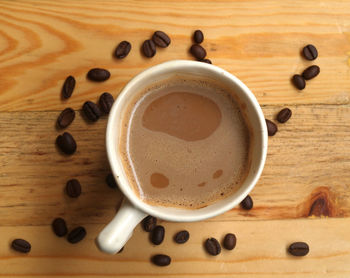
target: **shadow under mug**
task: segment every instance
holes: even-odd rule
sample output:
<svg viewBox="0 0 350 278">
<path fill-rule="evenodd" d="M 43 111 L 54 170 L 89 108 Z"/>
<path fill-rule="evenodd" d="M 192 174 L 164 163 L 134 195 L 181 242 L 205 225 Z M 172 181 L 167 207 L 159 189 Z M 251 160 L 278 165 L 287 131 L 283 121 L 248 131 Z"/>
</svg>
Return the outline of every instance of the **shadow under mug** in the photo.
<svg viewBox="0 0 350 278">
<path fill-rule="evenodd" d="M 267 150 L 267 130 L 264 115 L 253 93 L 237 78 L 228 72 L 214 65 L 195 61 L 175 60 L 154 66 L 142 72 L 132 79 L 123 89 L 114 103 L 109 115 L 106 137 L 107 154 L 112 171 L 120 189 L 125 196 L 122 205 L 113 220 L 101 231 L 96 240 L 97 245 L 103 252 L 114 254 L 120 250 L 131 236 L 135 227 L 145 216 L 150 215 L 164 220 L 180 222 L 189 222 L 202 220 L 219 215 L 233 208 L 246 197 L 256 184 L 262 172 L 265 163 Z M 244 181 L 234 193 L 205 207 L 197 209 L 185 209 L 147 204 L 137 197 L 129 183 L 118 149 L 121 131 L 121 126 L 123 114 L 128 106 L 134 95 L 138 93 L 143 89 L 155 83 L 166 79 L 177 74 L 190 77 L 209 78 L 233 90 L 241 103 L 246 105 L 245 113 L 250 123 L 253 139 L 250 146 L 251 158 L 251 165 L 247 176 Z"/>
</svg>

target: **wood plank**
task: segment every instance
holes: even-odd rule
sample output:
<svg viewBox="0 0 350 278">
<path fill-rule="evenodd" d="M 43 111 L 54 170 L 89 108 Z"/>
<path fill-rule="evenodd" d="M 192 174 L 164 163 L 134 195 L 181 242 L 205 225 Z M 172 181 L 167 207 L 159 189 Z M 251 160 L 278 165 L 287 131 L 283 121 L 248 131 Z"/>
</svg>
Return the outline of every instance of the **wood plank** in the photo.
<svg viewBox="0 0 350 278">
<path fill-rule="evenodd" d="M 136 74 L 153 65 L 172 59 L 192 59 L 188 53 L 191 42 L 191 33 L 198 28 L 203 29 L 206 38 L 203 44 L 208 51 L 208 57 L 217 65 L 233 73 L 249 86 L 257 97 L 260 103 L 273 105 L 322 103 L 327 104 L 349 104 L 350 100 L 349 66 L 348 62 L 349 48 L 350 5 L 349 1 L 271 1 L 217 1 L 188 1 L 175 3 L 171 1 L 85 1 L 83 6 L 79 0 L 54 2 L 50 1 L 0 1 L 0 70 L 1 96 L 0 111 L 19 111 L 60 110 L 67 104 L 60 101 L 60 91 L 65 77 L 71 74 L 77 78 L 77 87 L 68 104 L 78 110 L 86 99 L 95 100 L 101 92 L 110 91 L 115 95 Z M 316 45 L 320 54 L 315 63 L 321 67 L 321 73 L 315 80 L 309 81 L 305 90 L 300 93 L 293 88 L 289 78 L 295 73 L 299 73 L 312 62 L 304 61 L 300 56 L 300 49 L 308 42 Z M 142 42 L 150 37 L 157 28 L 166 31 L 172 37 L 172 43 L 168 49 L 160 49 L 154 59 L 147 59 L 141 56 L 139 49 Z M 113 73 L 111 79 L 101 84 L 96 84 L 86 80 L 86 72 L 93 67 L 105 67 Z M 129 40 L 133 46 L 131 53 L 125 60 L 117 61 L 112 57 L 112 53 L 117 44 L 124 39 Z"/>
<path fill-rule="evenodd" d="M 126 245 L 122 253 L 115 255 L 106 255 L 98 251 L 94 243 L 94 239 L 102 227 L 101 225 L 87 225 L 87 237 L 81 242 L 75 245 L 71 245 L 63 238 L 56 237 L 49 226 L 32 226 L 3 227 L 0 231 L 1 240 L 0 245 L 0 276 L 5 277 L 182 277 L 305 277 L 349 277 L 350 273 L 350 218 L 346 219 L 290 220 L 264 221 L 241 221 L 209 223 L 163 223 L 166 229 L 165 241 L 159 246 L 152 246 L 147 239 L 148 234 L 138 227 L 130 241 Z M 209 256 L 204 252 L 203 245 L 204 240 L 210 236 L 222 239 L 226 232 L 234 232 L 237 237 L 237 247 L 232 251 L 222 250 L 221 254 L 215 257 Z M 310 253 L 305 257 L 299 258 L 290 256 L 286 251 L 288 245 L 295 241 L 306 241 L 310 247 Z M 19 254 L 9 248 L 10 241 L 17 237 L 24 237 L 32 243 L 32 251 L 28 254 Z M 167 253 L 173 258 L 170 266 L 162 268 L 150 264 L 149 257 L 158 253 Z M 175 244 L 172 240 L 172 236 L 181 229 L 187 229 L 191 235 L 189 241 L 183 245 Z M 75 223 L 69 223 L 69 227 L 74 227 Z"/>
<path fill-rule="evenodd" d="M 60 133 L 54 126 L 58 112 L 0 112 L 1 133 L 0 138 L 0 190 L 1 208 L 0 221 L 1 225 L 48 225 L 55 216 L 64 216 L 68 221 L 76 223 L 105 223 L 112 217 L 121 198 L 120 192 L 116 193 L 106 185 L 104 180 L 109 168 L 105 152 L 105 128 L 107 119 L 103 118 L 94 124 L 86 123 L 78 112 L 75 120 L 68 129 L 76 139 L 78 146 L 77 153 L 68 157 L 59 153 L 54 144 L 56 136 Z M 225 221 L 249 219 L 275 219 L 307 217 L 312 214 L 334 217 L 350 217 L 350 105 L 305 105 L 291 106 L 294 116 L 285 124 L 280 124 L 278 133 L 269 139 L 268 157 L 261 179 L 251 194 L 255 203 L 254 209 L 247 212 L 237 208 L 209 221 Z M 63 192 L 66 181 L 71 178 L 78 178 L 81 182 L 84 191 L 78 199 L 69 199 Z M 263 110 L 267 118 L 273 118 L 282 107 L 264 106 Z"/>
</svg>

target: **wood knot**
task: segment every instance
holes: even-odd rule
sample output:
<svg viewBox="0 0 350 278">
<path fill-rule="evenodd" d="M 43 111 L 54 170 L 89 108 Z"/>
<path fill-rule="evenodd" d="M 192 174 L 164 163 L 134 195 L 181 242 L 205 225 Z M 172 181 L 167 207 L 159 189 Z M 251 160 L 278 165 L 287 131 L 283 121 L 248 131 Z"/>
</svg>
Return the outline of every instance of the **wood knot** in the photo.
<svg viewBox="0 0 350 278">
<path fill-rule="evenodd" d="M 331 216 L 336 216 L 336 211 L 334 203 L 334 201 L 328 187 L 318 187 L 311 193 L 311 197 L 308 201 L 308 216 L 328 216 L 333 217 Z"/>
</svg>

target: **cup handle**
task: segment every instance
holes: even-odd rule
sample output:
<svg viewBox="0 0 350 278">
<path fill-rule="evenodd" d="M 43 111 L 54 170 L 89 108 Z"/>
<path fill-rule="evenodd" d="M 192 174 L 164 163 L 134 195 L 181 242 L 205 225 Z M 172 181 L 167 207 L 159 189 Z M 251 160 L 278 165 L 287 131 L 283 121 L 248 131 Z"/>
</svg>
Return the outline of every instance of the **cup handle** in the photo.
<svg viewBox="0 0 350 278">
<path fill-rule="evenodd" d="M 124 199 L 121 206 L 117 213 L 111 222 L 101 231 L 96 240 L 96 243 L 100 250 L 106 253 L 113 254 L 117 253 L 126 243 L 132 235 L 133 231 L 136 226 L 141 220 L 147 216 L 144 212 L 136 208 L 125 198 Z"/>
</svg>

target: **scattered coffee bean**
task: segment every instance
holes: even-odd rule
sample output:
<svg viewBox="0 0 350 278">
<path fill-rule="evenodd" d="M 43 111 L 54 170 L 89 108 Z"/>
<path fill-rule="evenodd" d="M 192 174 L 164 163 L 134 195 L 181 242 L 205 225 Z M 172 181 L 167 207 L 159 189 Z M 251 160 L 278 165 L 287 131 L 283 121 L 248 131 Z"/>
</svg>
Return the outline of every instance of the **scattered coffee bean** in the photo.
<svg viewBox="0 0 350 278">
<path fill-rule="evenodd" d="M 318 56 L 318 52 L 316 48 L 316 47 L 310 44 L 308 45 L 306 45 L 303 49 L 303 54 L 305 58 L 305 59 L 310 60 L 315 60 Z"/>
<path fill-rule="evenodd" d="M 213 256 L 215 256 L 221 253 L 221 247 L 219 242 L 214 238 L 208 238 L 205 242 L 205 248 L 208 253 Z"/>
<path fill-rule="evenodd" d="M 23 239 L 17 239 L 13 240 L 11 245 L 13 249 L 17 251 L 22 253 L 26 253 L 30 252 L 31 248 L 31 244 L 27 241 Z"/>
<path fill-rule="evenodd" d="M 185 230 L 178 232 L 174 237 L 174 241 L 179 244 L 182 244 L 188 241 L 190 236 L 189 232 L 186 230 Z"/>
<path fill-rule="evenodd" d="M 295 242 L 289 246 L 288 251 L 291 255 L 296 256 L 304 256 L 308 254 L 309 252 L 309 247 L 307 243 L 303 242 Z"/>
<path fill-rule="evenodd" d="M 268 136 L 274 136 L 278 130 L 277 125 L 271 121 L 267 119 L 265 119 L 267 127 L 268 132 Z"/>
<path fill-rule="evenodd" d="M 201 30 L 196 30 L 193 35 L 193 39 L 196 44 L 199 44 L 203 42 L 204 38 L 204 36 Z"/>
<path fill-rule="evenodd" d="M 67 233 L 68 232 L 65 220 L 62 218 L 56 218 L 52 223 L 52 227 L 55 234 L 59 237 L 65 236 Z"/>
<path fill-rule="evenodd" d="M 57 120 L 57 123 L 58 127 L 63 128 L 64 128 L 70 125 L 73 121 L 75 117 L 75 112 L 73 109 L 69 108 L 65 108 L 60 114 Z"/>
<path fill-rule="evenodd" d="M 152 39 L 152 41 L 158 46 L 164 48 L 168 47 L 171 42 L 171 40 L 167 34 L 161 31 L 157 31 L 153 34 Z"/>
<path fill-rule="evenodd" d="M 285 108 L 283 109 L 278 113 L 277 118 L 278 122 L 283 123 L 287 122 L 290 118 L 292 114 L 292 112 L 289 108 Z"/>
<path fill-rule="evenodd" d="M 58 136 L 56 139 L 56 143 L 58 147 L 59 147 L 61 151 L 67 154 L 73 154 L 76 150 L 77 146 L 75 141 L 73 137 L 70 133 L 66 132 L 62 133 L 64 134 Z"/>
<path fill-rule="evenodd" d="M 159 255 L 154 255 L 151 259 L 151 260 L 155 265 L 160 266 L 166 266 L 170 264 L 171 262 L 171 258 L 167 255 L 161 254 L 157 254 Z"/>
<path fill-rule="evenodd" d="M 305 79 L 300 75 L 296 74 L 292 77 L 292 81 L 294 85 L 297 89 L 302 90 L 304 89 L 306 84 L 305 81 Z"/>
<path fill-rule="evenodd" d="M 236 244 L 236 236 L 233 234 L 231 233 L 229 233 L 225 235 L 223 243 L 224 248 L 228 250 L 233 250 L 235 248 Z"/>
<path fill-rule="evenodd" d="M 302 75 L 305 80 L 309 80 L 317 76 L 320 72 L 320 68 L 317 65 L 313 65 L 307 68 L 303 71 Z"/>
<path fill-rule="evenodd" d="M 144 55 L 149 58 L 153 57 L 156 53 L 156 48 L 155 43 L 151 40 L 145 40 L 142 46 L 142 50 Z"/>
<path fill-rule="evenodd" d="M 115 179 L 112 173 L 109 173 L 106 177 L 106 182 L 109 187 L 113 189 L 117 188 L 117 184 Z"/>
<path fill-rule="evenodd" d="M 143 219 L 142 224 L 143 229 L 147 232 L 150 232 L 156 227 L 157 223 L 157 218 L 154 217 L 149 215 L 148 217 L 147 215 L 147 217 Z"/>
<path fill-rule="evenodd" d="M 93 81 L 101 82 L 106 80 L 110 78 L 110 72 L 108 70 L 100 68 L 94 68 L 90 70 L 87 75 L 88 79 L 89 79 Z"/>
<path fill-rule="evenodd" d="M 152 243 L 156 245 L 160 245 L 163 241 L 164 240 L 165 230 L 163 226 L 159 225 L 153 229 L 153 230 L 151 234 L 151 239 Z"/>
<path fill-rule="evenodd" d="M 131 49 L 131 44 L 127 41 L 123 41 L 121 42 L 120 42 L 116 49 L 114 53 L 114 56 L 119 59 L 125 58 L 129 53 Z"/>
<path fill-rule="evenodd" d="M 80 196 L 81 192 L 81 187 L 80 182 L 76 179 L 70 179 L 66 184 L 66 191 L 68 196 L 72 198 L 76 198 Z"/>
<path fill-rule="evenodd" d="M 90 101 L 86 101 L 83 106 L 83 109 L 84 113 L 89 120 L 94 122 L 98 120 L 99 119 L 101 115 L 101 111 L 98 106 L 94 103 Z"/>
<path fill-rule="evenodd" d="M 74 229 L 69 233 L 67 238 L 68 242 L 72 243 L 73 244 L 77 243 L 83 239 L 84 239 L 86 235 L 86 231 L 84 227 L 78 226 L 80 227 L 78 227 Z"/>
<path fill-rule="evenodd" d="M 204 59 L 199 62 L 209 63 L 207 64 L 212 64 L 211 60 L 209 59 Z"/>
<path fill-rule="evenodd" d="M 253 201 L 251 197 L 249 196 L 251 195 L 247 195 L 240 204 L 243 209 L 248 210 L 252 209 L 253 207 Z"/>
<path fill-rule="evenodd" d="M 202 46 L 198 44 L 195 44 L 191 46 L 190 51 L 193 56 L 198 60 L 202 60 L 204 59 L 206 55 L 206 51 Z"/>
<path fill-rule="evenodd" d="M 111 108 L 113 104 L 114 100 L 113 96 L 109 93 L 107 92 L 105 92 L 100 96 L 99 101 L 99 105 L 101 109 L 105 114 L 109 114 Z"/>
<path fill-rule="evenodd" d="M 65 81 L 62 88 L 62 94 L 63 98 L 68 99 L 72 94 L 75 87 L 76 82 L 74 77 L 72 76 L 68 76 Z"/>
</svg>

